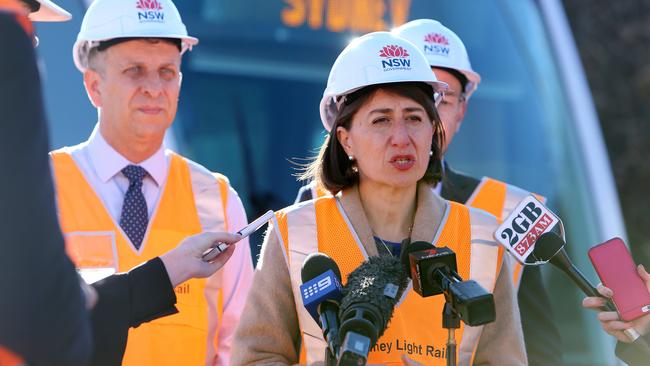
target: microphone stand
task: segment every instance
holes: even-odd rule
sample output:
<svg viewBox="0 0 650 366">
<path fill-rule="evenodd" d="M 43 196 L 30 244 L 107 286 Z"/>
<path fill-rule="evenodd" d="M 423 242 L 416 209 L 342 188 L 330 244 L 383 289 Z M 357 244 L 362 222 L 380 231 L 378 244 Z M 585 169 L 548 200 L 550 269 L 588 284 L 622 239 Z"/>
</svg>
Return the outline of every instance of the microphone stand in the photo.
<svg viewBox="0 0 650 366">
<path fill-rule="evenodd" d="M 460 317 L 454 308 L 453 301 L 445 295 L 445 304 L 442 313 L 442 325 L 448 332 L 448 337 L 445 354 L 447 366 L 457 366 L 456 354 L 457 356 L 456 350 L 455 329 L 460 328 Z"/>
<path fill-rule="evenodd" d="M 446 366 L 457 366 L 457 359 L 455 334 L 455 330 L 460 328 L 460 324 L 461 318 L 454 305 L 456 300 L 450 290 L 450 286 L 453 280 L 441 269 L 435 269 L 435 273 L 440 279 L 440 286 L 445 298 L 445 304 L 442 313 L 442 328 L 447 329 L 448 335 L 445 354 L 446 362 Z"/>
</svg>

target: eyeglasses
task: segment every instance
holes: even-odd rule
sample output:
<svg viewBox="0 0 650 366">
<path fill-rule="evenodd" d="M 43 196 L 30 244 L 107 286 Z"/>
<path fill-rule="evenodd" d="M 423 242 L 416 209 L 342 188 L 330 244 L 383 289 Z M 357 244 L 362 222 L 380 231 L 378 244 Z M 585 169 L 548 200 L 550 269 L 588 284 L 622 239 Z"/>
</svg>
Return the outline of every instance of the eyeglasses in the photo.
<svg viewBox="0 0 650 366">
<path fill-rule="evenodd" d="M 441 99 L 441 101 L 436 101 L 436 105 L 437 107 L 439 103 L 443 106 L 447 106 L 454 107 L 466 100 L 465 94 L 463 93 L 459 95 L 454 93 L 452 90 L 451 93 L 445 93 Z"/>
<path fill-rule="evenodd" d="M 437 107 L 443 100 L 445 96 L 445 94 L 442 90 L 441 92 L 434 92 L 434 105 Z"/>
</svg>

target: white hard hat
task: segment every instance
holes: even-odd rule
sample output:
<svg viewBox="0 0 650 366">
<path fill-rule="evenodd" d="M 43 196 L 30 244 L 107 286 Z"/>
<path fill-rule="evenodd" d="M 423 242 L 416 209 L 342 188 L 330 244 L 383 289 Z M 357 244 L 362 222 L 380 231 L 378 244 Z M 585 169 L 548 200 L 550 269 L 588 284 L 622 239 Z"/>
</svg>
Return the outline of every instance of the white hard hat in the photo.
<svg viewBox="0 0 650 366">
<path fill-rule="evenodd" d="M 99 42 L 119 38 L 141 37 L 146 38 L 167 38 L 180 39 L 182 43 L 181 54 L 198 43 L 198 38 L 190 37 L 177 9 L 172 0 L 95 0 L 89 7 L 83 19 L 80 31 L 73 48 L 73 56 L 75 64 L 80 71 L 84 72 L 87 67 L 87 51 Z"/>
<path fill-rule="evenodd" d="M 30 13 L 28 17 L 31 21 L 49 22 L 53 22 L 66 21 L 72 18 L 71 14 L 51 1 L 49 0 L 37 0 L 40 4 L 40 8 L 35 12 Z"/>
<path fill-rule="evenodd" d="M 454 69 L 462 73 L 468 80 L 465 90 L 465 95 L 468 99 L 476 89 L 481 80 L 480 75 L 473 70 L 471 66 L 467 51 L 461 39 L 452 31 L 437 21 L 429 19 L 418 19 L 407 23 L 393 30 L 393 33 L 408 40 L 414 44 L 423 52 L 427 59 L 430 66 Z"/>
<path fill-rule="evenodd" d="M 367 86 L 387 83 L 408 82 L 422 82 L 431 85 L 434 93 L 440 93 L 447 89 L 447 84 L 438 81 L 431 70 L 425 57 L 413 44 L 389 32 L 373 32 L 358 38 L 351 42 L 340 54 L 334 63 L 330 72 L 327 85 L 320 104 L 320 114 L 321 120 L 326 130 L 330 131 L 338 114 L 339 98 Z"/>
</svg>

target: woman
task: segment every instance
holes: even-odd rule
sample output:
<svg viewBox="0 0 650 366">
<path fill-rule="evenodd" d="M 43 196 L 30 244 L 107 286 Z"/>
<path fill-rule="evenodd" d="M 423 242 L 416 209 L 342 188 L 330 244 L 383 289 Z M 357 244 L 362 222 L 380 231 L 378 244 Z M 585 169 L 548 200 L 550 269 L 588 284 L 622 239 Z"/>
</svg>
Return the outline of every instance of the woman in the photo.
<svg viewBox="0 0 650 366">
<path fill-rule="evenodd" d="M 431 185 L 436 183 L 443 136 L 441 124 L 434 105 L 434 95 L 439 96 L 447 85 L 437 81 L 424 56 L 410 43 L 387 32 L 376 32 L 361 37 L 350 44 L 339 56 L 332 68 L 321 106 L 321 118 L 329 134 L 318 157 L 308 172 L 325 188 L 335 195 L 292 206 L 278 213 L 276 222 L 266 238 L 244 313 L 236 334 L 231 364 L 322 364 L 325 346 L 321 330 L 303 307 L 299 291 L 301 266 L 307 254 L 319 251 L 333 258 L 340 268 L 343 280 L 369 256 L 384 255 L 399 255 L 401 241 L 406 238 L 450 247 L 457 255 L 459 274 L 466 279 L 474 279 L 494 294 L 498 321 L 482 327 L 463 327 L 456 332 L 459 343 L 459 364 L 525 365 L 526 361 L 514 289 L 506 268 L 511 264 L 506 260 L 500 265 L 498 248 L 491 237 L 496 225 L 494 217 L 439 198 L 432 193 Z M 368 364 L 408 364 L 445 365 L 444 349 L 448 333 L 441 328 L 441 313 L 444 300 L 441 296 L 423 298 L 409 288 L 402 297 L 384 334 L 369 354 Z"/>
</svg>

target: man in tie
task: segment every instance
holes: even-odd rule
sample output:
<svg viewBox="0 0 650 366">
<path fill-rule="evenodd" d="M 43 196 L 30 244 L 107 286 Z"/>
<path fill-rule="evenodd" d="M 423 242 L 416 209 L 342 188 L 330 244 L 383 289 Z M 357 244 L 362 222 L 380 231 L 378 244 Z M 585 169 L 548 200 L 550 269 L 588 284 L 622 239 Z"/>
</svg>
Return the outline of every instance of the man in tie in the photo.
<svg viewBox="0 0 650 366">
<path fill-rule="evenodd" d="M 50 154 L 55 182 L 59 217 L 68 248 L 98 248 L 93 252 L 79 250 L 78 260 L 90 266 L 94 263 L 113 263 L 117 271 L 125 271 L 174 247 L 186 236 L 205 231 L 236 231 L 248 222 L 241 202 L 225 176 L 211 173 L 203 167 L 165 148 L 163 139 L 176 114 L 181 78 L 181 55 L 199 42 L 189 35 L 175 6 L 170 0 L 95 0 L 85 14 L 73 53 L 75 64 L 82 73 L 87 94 L 98 112 L 98 122 L 88 140 L 76 146 L 63 148 Z M 123 365 L 228 365 L 231 340 L 251 282 L 253 269 L 248 240 L 241 240 L 227 265 L 207 279 L 193 279 L 175 288 L 179 313 L 144 324 L 130 331 Z"/>
</svg>

